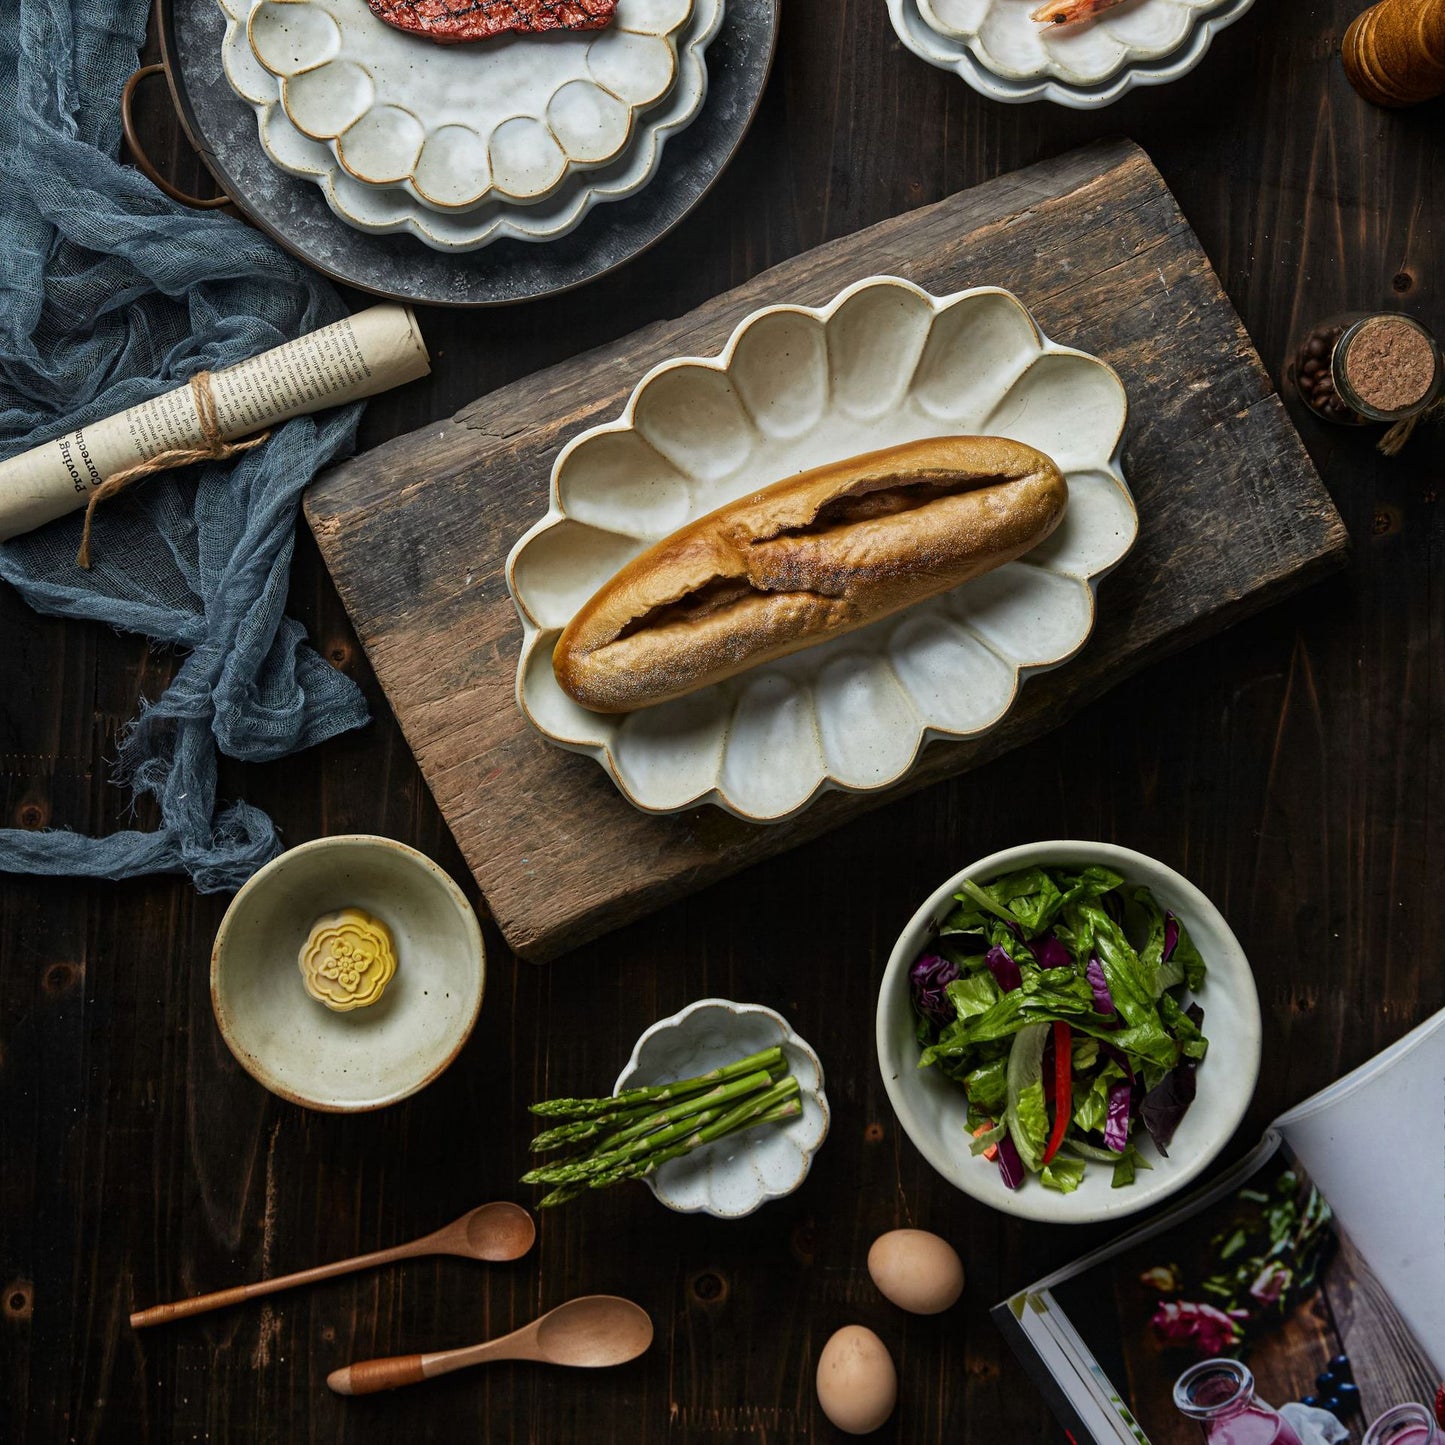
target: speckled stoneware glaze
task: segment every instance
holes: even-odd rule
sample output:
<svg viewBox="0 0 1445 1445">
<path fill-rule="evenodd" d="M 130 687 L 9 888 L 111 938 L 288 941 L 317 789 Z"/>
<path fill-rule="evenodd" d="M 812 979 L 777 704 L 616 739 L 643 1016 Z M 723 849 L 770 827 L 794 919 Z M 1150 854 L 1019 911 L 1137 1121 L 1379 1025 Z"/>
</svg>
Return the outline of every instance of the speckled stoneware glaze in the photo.
<svg viewBox="0 0 1445 1445">
<path fill-rule="evenodd" d="M 1093 625 L 1096 583 L 1130 550 L 1138 519 L 1119 465 L 1127 398 L 1116 372 L 1095 357 L 1049 342 L 1015 296 L 985 287 L 937 300 L 909 282 L 883 276 L 858 282 L 824 308 L 769 307 L 743 320 L 719 357 L 665 362 L 642 378 L 619 420 L 584 432 L 564 448 L 553 469 L 550 511 L 513 547 L 506 576 L 524 626 L 516 695 L 524 715 L 552 742 L 595 758 L 637 808 L 666 813 L 709 801 L 752 821 L 773 821 L 798 811 L 826 786 L 869 792 L 904 777 L 929 738 L 977 735 L 996 725 L 1014 703 L 1023 676 L 1064 662 L 1084 644 Z M 921 437 L 993 433 L 1033 445 L 1053 457 L 1069 482 L 1069 509 L 1056 533 L 1024 557 L 906 611 L 667 704 L 606 717 L 581 708 L 559 688 L 550 663 L 555 640 L 579 607 L 626 562 L 666 534 L 748 492 L 824 463 Z"/>
<path fill-rule="evenodd" d="M 1091 109 L 1111 104 L 1133 89 L 1167 83 L 1188 74 L 1201 62 L 1215 36 L 1249 10 L 1254 0 L 1134 0 L 1079 27 L 1041 27 L 1028 19 L 1036 0 L 886 0 L 894 30 L 907 48 L 934 66 L 952 71 L 981 94 L 1009 104 L 1043 99 L 1074 109 Z"/>
<path fill-rule="evenodd" d="M 778 1044 L 782 1046 L 788 1070 L 798 1080 L 803 1113 L 785 1123 L 761 1126 L 718 1141 L 663 1165 L 643 1181 L 666 1207 L 682 1213 L 706 1213 L 723 1219 L 749 1215 L 769 1200 L 789 1195 L 803 1183 L 828 1132 L 830 1119 L 821 1063 L 812 1048 L 798 1036 L 780 1014 L 761 1006 L 706 998 L 651 1026 L 639 1039 L 613 1091 L 690 1078 Z"/>
<path fill-rule="evenodd" d="M 408 182 L 380 187 L 359 179 L 340 163 L 331 143 L 301 133 L 282 104 L 279 79 L 262 65 L 248 41 L 249 0 L 219 0 L 227 21 L 222 50 L 224 72 L 233 90 L 256 111 L 260 141 L 271 161 L 283 170 L 317 183 L 333 213 L 350 225 L 372 234 L 408 233 L 437 251 L 470 252 L 501 238 L 548 242 L 570 233 L 597 203 L 624 199 L 638 192 L 656 175 L 667 140 L 688 126 L 702 108 L 708 88 L 704 52 L 722 24 L 724 0 L 688 0 L 688 16 L 676 43 L 677 81 L 657 104 L 639 111 L 629 141 L 612 160 L 592 167 L 572 166 L 560 183 L 542 198 L 522 203 L 494 192 L 478 204 L 448 210 L 428 201 Z M 546 46 L 546 36 L 529 38 Z"/>
<path fill-rule="evenodd" d="M 1197 1178 L 1219 1154 L 1246 1114 L 1259 1075 L 1262 1031 L 1258 997 L 1250 964 L 1223 916 L 1202 892 L 1175 870 L 1144 854 L 1117 845 L 1059 839 L 1007 849 L 975 862 L 940 885 L 917 909 L 892 950 L 881 982 L 876 1020 L 876 1047 L 884 1084 L 902 1128 L 935 1170 L 964 1193 L 1005 1213 L 1048 1223 L 1089 1223 L 1120 1218 L 1153 1207 Z M 1197 1097 L 1178 1128 L 1166 1160 L 1146 1137 L 1139 1148 L 1154 1167 L 1138 1174 L 1134 1186 L 1112 1189 L 1110 1165 L 1090 1161 L 1082 1185 L 1071 1195 L 1051 1190 L 1031 1175 L 1017 1191 L 1005 1188 L 996 1165 L 970 1155 L 965 1091 L 935 1067 L 921 1068 L 908 976 L 912 963 L 928 948 L 965 878 L 985 883 L 1003 874 L 1032 866 L 1083 866 L 1099 864 L 1151 889 L 1157 900 L 1180 917 L 1208 966 L 1198 998 L 1210 1049 L 1197 1074 Z"/>
<path fill-rule="evenodd" d="M 455 882 L 428 857 L 391 839 L 346 834 L 300 845 L 267 864 L 244 885 L 226 912 L 212 949 L 211 998 L 220 1030 L 234 1056 L 264 1087 L 292 1102 L 318 1110 L 348 1112 L 378 1108 L 411 1095 L 433 1080 L 452 1062 L 471 1033 L 481 1004 L 485 971 L 483 944 L 476 916 Z M 395 945 L 396 969 L 381 997 L 369 1006 L 345 1012 L 333 1011 L 306 994 L 297 957 L 319 918 L 356 907 L 384 922 Z"/>
<path fill-rule="evenodd" d="M 384 24 L 362 0 L 256 0 L 246 19 L 252 53 L 278 81 L 281 104 L 299 132 L 328 145 L 341 168 L 365 184 L 403 187 L 425 206 L 467 210 L 494 196 L 527 204 L 548 194 L 572 172 L 613 161 L 627 147 L 638 112 L 665 97 L 678 78 L 677 38 L 689 18 L 690 0 L 621 0 L 612 23 L 601 30 L 506 36 L 471 44 L 441 45 Z"/>
</svg>

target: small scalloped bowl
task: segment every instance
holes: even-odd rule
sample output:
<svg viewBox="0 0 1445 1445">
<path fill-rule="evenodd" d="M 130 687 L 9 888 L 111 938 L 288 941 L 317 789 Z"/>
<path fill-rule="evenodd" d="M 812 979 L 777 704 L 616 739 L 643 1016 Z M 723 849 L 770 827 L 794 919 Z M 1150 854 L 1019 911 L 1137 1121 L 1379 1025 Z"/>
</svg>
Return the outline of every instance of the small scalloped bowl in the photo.
<svg viewBox="0 0 1445 1445">
<path fill-rule="evenodd" d="M 719 1218 L 740 1218 L 755 1211 L 769 1200 L 785 1197 L 802 1185 L 830 1127 L 830 1110 L 824 1091 L 823 1069 L 816 1053 L 777 1012 L 762 1006 L 712 998 L 697 1001 L 676 1014 L 655 1023 L 641 1035 L 613 1091 L 692 1077 L 781 1043 L 789 1071 L 799 1080 L 802 1114 L 782 1124 L 761 1125 L 668 1162 L 643 1181 L 661 1203 L 679 1213 L 707 1213 Z"/>
<path fill-rule="evenodd" d="M 512 548 L 505 575 L 524 627 L 516 694 L 522 714 L 551 742 L 596 758 L 635 807 L 667 813 L 708 801 L 756 823 L 797 813 L 824 787 L 875 792 L 903 778 L 931 738 L 975 736 L 995 726 L 1015 703 L 1023 677 L 1065 662 L 1084 645 L 1094 625 L 1096 584 L 1129 552 L 1139 521 L 1118 460 L 1128 405 L 1123 383 L 1107 363 L 1046 339 L 1021 301 L 1000 287 L 982 287 L 939 299 L 899 277 L 858 281 L 824 307 L 769 306 L 743 319 L 718 357 L 665 361 L 640 380 L 619 419 L 584 431 L 564 447 L 553 468 L 550 511 Z M 664 535 L 759 487 L 834 460 L 913 440 L 955 434 L 999 434 L 1051 455 L 1067 479 L 1070 503 L 1059 529 L 1025 556 L 904 611 L 676 700 L 623 715 L 590 713 L 561 691 L 550 663 L 556 640 L 577 609 L 626 562 Z"/>
<path fill-rule="evenodd" d="M 1066 26 L 1045 25 L 1031 20 L 1037 5 L 1011 0 L 917 0 L 923 19 L 937 34 L 962 43 L 986 70 L 1001 78 L 1024 83 L 1050 77 L 1073 86 L 1092 86 L 1106 81 L 1131 64 L 1146 63 L 1172 55 L 1186 45 L 1210 13 L 1219 9 L 1224 0 L 1144 0 L 1102 13 L 1088 22 Z"/>
<path fill-rule="evenodd" d="M 1215 36 L 1249 11 L 1254 0 L 1222 0 L 1218 7 L 1204 14 L 1183 43 L 1170 53 L 1155 60 L 1130 62 L 1102 82 L 1078 86 L 1046 74 L 1024 81 L 994 73 L 978 59 L 966 42 L 944 33 L 925 18 L 918 0 L 886 0 L 892 26 L 904 46 L 929 64 L 953 72 L 980 94 L 1008 105 L 1043 100 L 1071 109 L 1088 110 L 1111 105 L 1133 89 L 1167 84 L 1189 74 L 1204 58 Z"/>
</svg>

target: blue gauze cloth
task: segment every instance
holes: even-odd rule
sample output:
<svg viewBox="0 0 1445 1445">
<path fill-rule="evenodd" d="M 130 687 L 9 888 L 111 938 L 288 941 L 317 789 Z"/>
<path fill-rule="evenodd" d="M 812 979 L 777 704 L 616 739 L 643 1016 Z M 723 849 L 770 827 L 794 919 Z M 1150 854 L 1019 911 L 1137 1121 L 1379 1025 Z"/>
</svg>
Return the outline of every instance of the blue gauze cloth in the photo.
<svg viewBox="0 0 1445 1445">
<path fill-rule="evenodd" d="M 0 575 L 42 612 L 98 620 L 186 649 L 174 682 L 133 723 L 119 746 L 118 775 L 159 802 L 161 828 L 92 838 L 68 831 L 0 830 L 0 871 L 120 877 L 186 871 L 202 891 L 234 889 L 281 848 L 274 825 L 261 810 L 241 802 L 217 810 L 218 751 L 251 762 L 276 758 L 366 722 L 366 707 L 356 686 L 318 657 L 284 609 L 301 491 L 320 467 L 353 446 L 360 406 L 287 421 L 266 443 L 231 461 L 148 478 L 97 511 L 90 573 L 74 564 L 81 522 L 73 516 L 0 546 Z M 223 368 L 340 318 L 344 308 L 329 287 L 250 228 L 225 216 L 194 212 L 169 202 L 136 171 L 119 163 L 119 94 L 142 45 L 150 0 L 6 0 L 0 36 L 0 238 L 0 456 L 13 454 L 182 385 L 198 370 Z"/>
</svg>

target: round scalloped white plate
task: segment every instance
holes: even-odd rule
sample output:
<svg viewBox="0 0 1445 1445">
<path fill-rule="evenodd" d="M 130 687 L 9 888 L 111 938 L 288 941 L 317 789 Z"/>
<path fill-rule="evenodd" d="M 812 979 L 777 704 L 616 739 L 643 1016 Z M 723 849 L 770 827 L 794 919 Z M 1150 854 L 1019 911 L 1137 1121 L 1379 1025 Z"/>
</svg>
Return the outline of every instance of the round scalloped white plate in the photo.
<svg viewBox="0 0 1445 1445">
<path fill-rule="evenodd" d="M 570 174 L 610 163 L 628 147 L 639 112 L 656 104 L 680 81 L 677 41 L 690 16 L 690 0 L 620 0 L 613 21 L 602 30 L 502 36 L 474 44 L 443 45 L 389 26 L 372 13 L 365 0 L 255 0 L 245 18 L 249 47 L 279 84 L 281 104 L 299 132 L 327 145 L 340 167 L 363 184 L 403 188 L 420 203 L 437 210 L 469 210 L 493 197 L 526 204 L 550 195 Z"/>
<path fill-rule="evenodd" d="M 1044 99 L 1071 109 L 1096 109 L 1113 103 L 1133 89 L 1169 83 L 1191 72 L 1203 59 L 1216 35 L 1247 13 L 1254 0 L 1212 0 L 1213 8 L 1196 12 L 1193 26 L 1174 49 L 1152 59 L 1127 59 L 1100 80 L 1092 82 L 1068 81 L 1045 70 L 1023 78 L 993 68 L 976 54 L 977 44 L 939 27 L 947 26 L 960 32 L 964 6 L 977 7 L 979 0 L 932 0 L 933 24 L 921 8 L 926 0 L 887 0 L 892 26 L 905 47 L 935 67 L 952 71 L 979 93 L 1005 103 L 1021 103 Z M 1068 34 L 1061 30 L 1046 37 L 1050 45 L 1059 45 Z M 1019 0 L 1024 18 L 1038 4 Z M 1088 30 L 1101 25 L 1108 15 L 1081 29 Z"/>
<path fill-rule="evenodd" d="M 277 167 L 317 183 L 334 214 L 359 230 L 377 234 L 406 232 L 437 251 L 471 251 L 503 238 L 535 242 L 557 239 L 575 228 L 596 203 L 625 199 L 642 189 L 656 175 L 666 140 L 687 127 L 700 111 L 708 90 L 704 52 L 722 24 L 724 0 L 694 0 L 691 18 L 679 45 L 679 82 L 660 105 L 644 113 L 624 154 L 610 165 L 573 175 L 548 198 L 525 206 L 496 199 L 467 211 L 445 212 L 426 206 L 403 188 L 381 188 L 361 183 L 342 168 L 326 145 L 297 131 L 279 102 L 278 83 L 253 55 L 246 38 L 245 19 L 251 0 L 218 0 L 227 22 L 222 54 L 224 72 L 233 90 L 256 110 L 260 143 Z"/>
<path fill-rule="evenodd" d="M 997 288 L 980 288 L 938 300 L 907 281 L 879 276 L 856 283 L 823 308 L 769 306 L 742 321 L 719 357 L 664 362 L 641 379 L 619 420 L 585 431 L 564 448 L 553 467 L 550 511 L 512 548 L 505 575 L 524 627 L 516 693 L 523 715 L 555 744 L 595 757 L 630 801 L 646 811 L 671 812 L 709 801 L 751 821 L 774 821 L 800 810 L 825 786 L 871 792 L 899 781 L 931 738 L 974 736 L 996 725 L 1014 703 L 1022 677 L 1065 661 L 1084 644 L 1093 626 L 1096 582 L 1125 556 L 1137 535 L 1137 515 L 1118 462 L 1127 406 L 1123 383 L 1105 362 L 1047 340 L 1017 297 Z M 1069 481 L 1069 508 L 1057 532 L 1023 558 L 890 618 L 666 704 L 615 717 L 591 713 L 559 688 L 550 663 L 555 640 L 576 611 L 622 565 L 661 537 L 751 490 L 827 462 L 915 439 L 953 434 L 996 434 L 1030 444 L 1052 456 Z"/>
<path fill-rule="evenodd" d="M 657 1199 L 669 1208 L 681 1213 L 707 1213 L 720 1218 L 737 1218 L 752 1213 L 768 1200 L 786 1196 L 802 1185 L 829 1130 L 830 1112 L 824 1089 L 823 1068 L 816 1053 L 777 1012 L 761 1006 L 708 997 L 649 1027 L 640 1037 L 614 1087 L 614 1095 L 628 1088 L 689 1078 L 781 1044 L 789 1072 L 798 1080 L 802 1113 L 786 1123 L 758 1127 L 715 1142 L 665 1164 L 643 1180 Z"/>
</svg>

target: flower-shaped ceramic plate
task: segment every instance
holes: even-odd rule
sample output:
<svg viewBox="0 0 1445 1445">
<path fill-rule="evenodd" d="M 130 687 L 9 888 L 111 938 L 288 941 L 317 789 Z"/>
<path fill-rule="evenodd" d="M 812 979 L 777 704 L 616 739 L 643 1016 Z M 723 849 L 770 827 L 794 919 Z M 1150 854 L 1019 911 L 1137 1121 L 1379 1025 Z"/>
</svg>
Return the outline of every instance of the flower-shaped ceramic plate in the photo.
<svg viewBox="0 0 1445 1445">
<path fill-rule="evenodd" d="M 964 6 L 977 6 L 983 0 L 887 0 L 892 26 L 905 47 L 934 66 L 954 72 L 981 95 L 1009 104 L 1045 99 L 1072 109 L 1093 109 L 1111 104 L 1133 89 L 1169 83 L 1191 72 L 1203 59 L 1216 35 L 1250 10 L 1254 0 L 1213 0 L 1196 14 L 1192 25 L 1178 45 L 1155 58 L 1130 60 L 1110 70 L 1102 79 L 1087 83 L 1064 81 L 1045 67 L 1023 78 L 995 69 L 980 56 L 977 41 L 961 38 Z M 1052 47 L 1072 38 L 1067 30 L 1048 31 L 1038 43 Z M 1026 16 L 1038 3 L 1018 0 L 1019 14 Z M 1119 14 L 1127 19 L 1135 7 L 1125 7 Z M 1107 15 L 1091 25 L 1102 25 Z M 1009 0 L 994 0 L 1000 7 Z M 921 6 L 931 4 L 927 14 Z"/>
<path fill-rule="evenodd" d="M 824 786 L 866 791 L 887 787 L 907 774 L 928 739 L 977 735 L 994 726 L 1014 703 L 1022 676 L 1064 662 L 1084 644 L 1093 625 L 1095 585 L 1135 541 L 1138 519 L 1118 462 L 1127 401 L 1119 376 L 1095 357 L 1050 343 L 1015 296 L 985 287 L 938 300 L 907 281 L 884 277 L 860 281 L 821 309 L 776 305 L 744 319 L 718 358 L 667 361 L 642 378 L 619 420 L 584 432 L 565 447 L 553 468 L 550 511 L 512 548 L 506 577 L 524 626 L 516 692 L 523 714 L 551 741 L 596 758 L 636 807 L 663 813 L 710 801 L 752 821 L 774 821 L 799 810 Z M 921 437 L 996 433 L 1034 446 L 1052 456 L 1067 478 L 1070 504 L 1056 533 L 1024 557 L 902 613 L 672 702 L 624 715 L 603 716 L 581 708 L 558 687 L 550 662 L 556 638 L 579 607 L 628 560 L 663 536 L 751 490 L 824 463 Z"/>
<path fill-rule="evenodd" d="M 734 1218 L 750 1214 L 769 1200 L 789 1195 L 803 1183 L 828 1132 L 830 1115 L 819 1058 L 778 1013 L 762 1006 L 713 998 L 701 1000 L 651 1026 L 638 1041 L 613 1091 L 693 1077 L 780 1044 L 789 1071 L 798 1081 L 803 1112 L 786 1123 L 762 1125 L 702 1147 L 664 1165 L 643 1180 L 659 1200 L 674 1211 Z"/>
<path fill-rule="evenodd" d="M 335 215 L 360 230 L 378 234 L 405 232 L 438 251 L 471 251 L 503 238 L 531 241 L 555 240 L 573 230 L 597 203 L 623 199 L 636 193 L 656 174 L 666 140 L 685 128 L 698 115 L 708 90 L 704 53 L 723 21 L 723 0 L 692 0 L 691 17 L 679 44 L 679 81 L 663 102 L 639 117 L 633 141 L 619 159 L 594 171 L 574 173 L 546 199 L 526 206 L 495 199 L 467 211 L 444 212 L 423 204 L 403 188 L 381 188 L 362 183 L 342 168 L 326 145 L 299 132 L 280 105 L 277 79 L 258 62 L 247 41 L 245 22 L 249 0 L 219 0 L 227 21 L 222 63 L 229 85 L 256 110 L 260 142 L 271 160 L 283 170 L 316 182 Z"/>
<path fill-rule="evenodd" d="M 404 188 L 414 199 L 436 210 L 468 210 L 497 197 L 526 205 L 552 193 L 571 173 L 607 165 L 626 150 L 639 112 L 663 99 L 679 78 L 677 41 L 690 16 L 690 0 L 621 0 L 611 24 L 599 31 L 504 36 L 476 44 L 443 46 L 389 26 L 375 16 L 364 0 L 255 0 L 246 20 L 249 45 L 261 64 L 277 78 L 282 106 L 300 133 L 327 144 L 340 167 L 363 184 Z"/>
</svg>

